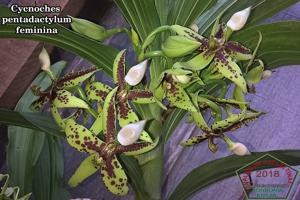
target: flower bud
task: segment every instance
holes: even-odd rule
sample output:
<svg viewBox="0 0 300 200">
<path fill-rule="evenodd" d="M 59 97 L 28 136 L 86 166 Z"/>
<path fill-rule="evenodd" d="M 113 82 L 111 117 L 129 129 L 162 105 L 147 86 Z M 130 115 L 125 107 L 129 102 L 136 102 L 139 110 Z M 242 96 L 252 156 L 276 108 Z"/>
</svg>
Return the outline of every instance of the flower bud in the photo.
<svg viewBox="0 0 300 200">
<path fill-rule="evenodd" d="M 185 84 L 189 83 L 191 79 L 191 77 L 187 75 L 172 75 L 172 77 L 175 81 L 180 83 Z"/>
<path fill-rule="evenodd" d="M 250 14 L 251 8 L 252 7 L 249 7 L 245 9 L 234 14 L 227 23 L 227 26 L 234 31 L 237 31 L 243 28 L 245 25 L 247 21 Z"/>
<path fill-rule="evenodd" d="M 45 71 L 49 71 L 50 70 L 50 66 L 51 64 L 49 55 L 46 49 L 44 48 L 43 48 L 39 55 L 39 60 L 41 64 L 41 69 Z"/>
<path fill-rule="evenodd" d="M 262 79 L 267 79 L 271 77 L 272 73 L 272 71 L 270 70 L 266 70 L 264 71 L 263 71 L 262 75 Z"/>
<path fill-rule="evenodd" d="M 234 144 L 230 150 L 235 154 L 239 156 L 250 155 L 250 153 L 246 146 L 244 144 L 240 143 L 234 143 Z"/>
<path fill-rule="evenodd" d="M 143 130 L 146 123 L 146 120 L 143 120 L 138 122 L 130 124 L 129 124 L 123 127 L 119 132 L 117 136 L 117 139 L 120 144 L 124 146 L 130 145 L 136 142 L 139 138 Z"/>
<path fill-rule="evenodd" d="M 193 31 L 198 32 L 199 30 L 199 26 L 198 28 L 197 24 L 192 24 L 192 26 L 190 27 Z"/>
<path fill-rule="evenodd" d="M 131 29 L 131 39 L 133 44 L 137 47 L 138 46 L 140 41 L 139 37 L 137 33 L 134 29 Z"/>
<path fill-rule="evenodd" d="M 165 55 L 171 58 L 179 57 L 187 55 L 191 53 L 195 50 L 201 46 L 201 43 L 197 41 L 193 40 L 183 36 L 171 36 L 167 38 L 167 40 L 163 43 L 162 48 L 162 50 Z"/>
<path fill-rule="evenodd" d="M 224 140 L 227 144 L 229 150 L 233 152 L 235 154 L 239 156 L 251 155 L 250 154 L 250 153 L 247 147 L 243 144 L 238 142 L 234 142 L 227 137 L 225 135 Z"/>
<path fill-rule="evenodd" d="M 129 85 L 134 86 L 140 83 L 144 76 L 146 71 L 148 60 L 146 60 L 134 66 L 130 68 L 130 69 L 126 75 L 125 78 L 125 80 Z"/>
<path fill-rule="evenodd" d="M 122 29 L 117 28 L 113 29 L 107 30 L 103 27 L 97 24 L 90 21 L 84 19 L 76 18 L 72 17 L 72 21 L 71 26 L 73 30 L 88 37 L 101 42 L 108 38 L 117 33 L 122 32 Z"/>
</svg>

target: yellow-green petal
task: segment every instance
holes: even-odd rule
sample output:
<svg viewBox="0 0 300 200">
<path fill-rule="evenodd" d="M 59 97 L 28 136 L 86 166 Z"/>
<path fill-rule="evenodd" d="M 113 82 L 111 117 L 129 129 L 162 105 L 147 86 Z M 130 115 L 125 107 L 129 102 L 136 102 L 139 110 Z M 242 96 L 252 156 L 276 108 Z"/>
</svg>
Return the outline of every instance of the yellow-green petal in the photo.
<svg viewBox="0 0 300 200">
<path fill-rule="evenodd" d="M 183 88 L 178 83 L 173 80 L 172 76 L 168 76 L 164 84 L 164 87 L 166 91 L 166 96 L 171 106 L 174 106 L 178 108 L 186 110 L 192 112 L 197 112 L 197 110 L 196 108 L 190 99 L 190 98 Z"/>
<path fill-rule="evenodd" d="M 56 106 L 58 108 L 79 108 L 88 109 L 89 107 L 89 106 L 86 102 L 75 96 L 73 94 L 66 90 L 60 90 L 56 92 L 56 97 L 52 102 L 52 104 Z"/>
<path fill-rule="evenodd" d="M 116 85 L 118 85 L 122 90 L 125 85 L 125 61 L 126 49 L 125 49 L 121 51 L 120 51 L 117 55 L 114 61 L 113 68 L 113 79 Z"/>
<path fill-rule="evenodd" d="M 109 175 L 107 167 L 104 163 L 101 168 L 101 172 L 103 181 L 107 189 L 111 192 L 116 195 L 123 196 L 127 194 L 129 189 L 128 190 L 127 181 L 127 177 L 124 170 L 123 169 L 116 156 L 114 156 L 110 163 L 111 167 L 112 167 L 113 175 L 111 176 Z"/>
<path fill-rule="evenodd" d="M 95 172 L 99 170 L 102 162 L 102 158 L 97 155 L 99 154 L 94 154 L 90 155 L 82 161 L 80 165 L 72 176 L 69 180 L 68 185 L 69 183 L 70 187 L 75 187 L 87 178 L 94 174 Z"/>
<path fill-rule="evenodd" d="M 216 55 L 215 62 L 214 62 L 219 73 L 220 73 L 225 77 L 233 82 L 241 88 L 243 92 L 247 92 L 247 89 L 246 82 L 241 71 L 241 70 L 237 64 L 233 61 L 231 57 L 230 57 L 224 52 L 217 52 Z"/>
<path fill-rule="evenodd" d="M 76 72 L 73 72 L 69 73 L 63 77 L 58 80 L 57 85 L 58 88 L 62 88 L 64 89 L 71 88 L 75 86 L 81 85 L 81 83 L 82 83 L 89 78 L 95 73 L 100 70 L 98 69 L 94 67 L 93 67 L 89 69 Z"/>
<path fill-rule="evenodd" d="M 74 148 L 81 152 L 93 153 L 98 150 L 98 149 L 103 143 L 103 141 L 102 141 L 98 138 L 90 131 L 85 127 L 76 123 L 73 119 L 68 119 L 66 122 L 66 126 L 65 131 L 67 140 L 70 145 Z"/>
<path fill-rule="evenodd" d="M 94 101 L 102 103 L 104 102 L 106 97 L 111 90 L 111 87 L 100 82 L 91 82 L 86 85 L 86 94 L 89 101 Z"/>
</svg>

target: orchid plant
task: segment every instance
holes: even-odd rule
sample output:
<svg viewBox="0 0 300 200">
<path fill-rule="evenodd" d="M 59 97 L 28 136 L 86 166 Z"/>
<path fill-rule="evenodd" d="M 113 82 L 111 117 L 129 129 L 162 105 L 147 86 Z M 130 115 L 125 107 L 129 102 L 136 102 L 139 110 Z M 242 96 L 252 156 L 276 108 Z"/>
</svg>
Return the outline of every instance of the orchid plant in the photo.
<svg viewBox="0 0 300 200">
<path fill-rule="evenodd" d="M 47 112 L 49 106 L 58 134 L 65 138 L 70 146 L 82 153 L 87 155 L 68 182 L 71 187 L 76 187 L 89 177 L 99 171 L 106 189 L 114 195 L 123 196 L 129 192 L 128 182 L 133 187 L 137 199 L 162 199 L 161 191 L 165 144 L 186 114 L 188 123 L 194 123 L 199 129 L 199 134 L 181 142 L 177 148 L 196 147 L 207 141 L 208 148 L 213 154 L 218 152 L 217 138 L 227 144 L 229 152 L 239 156 L 254 156 L 243 143 L 232 141 L 227 134 L 254 121 L 266 113 L 254 109 L 246 99 L 247 93 L 255 93 L 255 85 L 272 75 L 270 57 L 260 53 L 267 47 L 266 41 L 270 41 L 265 36 L 268 32 L 262 27 L 251 27 L 256 18 L 250 14 L 265 5 L 258 0 L 254 3 L 237 1 L 231 4 L 232 1 L 191 1 L 137 0 L 115 1 L 132 28 L 115 28 L 108 30 L 88 20 L 72 17 L 72 31 L 59 26 L 60 33 L 55 36 L 34 35 L 30 36 L 9 34 L 0 30 L 0 36 L 24 38 L 46 41 L 75 52 L 96 65 L 84 70 L 69 73 L 60 77 L 51 62 L 46 49 L 42 50 L 39 56 L 42 72 L 50 82 L 46 87 L 35 83 L 31 87 L 30 109 L 35 113 L 26 118 L 31 123 L 34 114 L 41 117 L 40 111 Z M 120 33 L 124 33 L 128 36 L 135 54 L 135 65 L 130 67 L 126 61 L 128 48 L 118 51 L 101 43 L 106 39 Z M 193 179 L 192 186 L 188 189 L 189 180 L 184 180 L 168 199 L 186 199 L 197 190 L 213 182 L 198 182 Z M 97 73 L 102 73 L 102 69 L 113 80 L 113 84 L 107 84 L 97 78 Z M 30 125 L 47 133 L 54 134 L 45 125 L 36 121 Z M 236 5 L 239 10 L 226 10 L 232 5 Z M 211 179 L 218 180 L 223 179 L 216 175 Z M 251 42 L 247 41 L 247 34 L 251 35 Z M 200 23 L 192 24 L 199 17 Z M 224 164 L 231 166 L 225 158 Z M 200 10 L 196 15 L 196 8 Z M 280 30 L 288 27 L 282 26 Z M 258 18 L 263 19 L 259 14 Z"/>
<path fill-rule="evenodd" d="M 250 104 L 246 102 L 244 96 L 247 91 L 246 77 L 236 62 L 244 60 L 252 60 L 256 57 L 251 51 L 237 42 L 229 41 L 232 30 L 231 26 L 243 26 L 250 13 L 248 8 L 238 13 L 241 17 L 239 22 L 235 14 L 225 26 L 217 20 L 208 39 L 188 28 L 177 25 L 160 27 L 153 31 L 145 41 L 148 45 L 140 44 L 144 47 L 138 56 L 141 59 L 145 59 L 125 73 L 126 58 L 126 50 L 120 51 L 116 57 L 113 66 L 113 74 L 114 86 L 112 87 L 96 80 L 95 74 L 98 70 L 94 68 L 78 72 L 72 72 L 61 78 L 55 78 L 50 69 L 50 60 L 44 48 L 39 57 L 44 71 L 49 75 L 53 82 L 45 91 L 40 91 L 38 86 L 32 86 L 32 92 L 40 97 L 32 105 L 32 109 L 39 109 L 49 100 L 52 115 L 56 122 L 64 131 L 69 144 L 79 151 L 91 154 L 82 163 L 68 183 L 72 186 L 76 186 L 86 178 L 101 169 L 103 181 L 109 191 L 117 195 L 126 195 L 128 191 L 126 174 L 118 160 L 118 155 L 134 156 L 148 152 L 155 148 L 160 138 L 153 139 L 144 129 L 146 119 L 140 119 L 132 106 L 136 104 L 156 104 L 167 110 L 175 108 L 179 108 L 189 112 L 191 120 L 202 130 L 203 134 L 182 142 L 182 146 L 193 146 L 207 139 L 209 148 L 212 152 L 216 152 L 218 148 L 214 141 L 215 137 L 223 138 L 230 150 L 238 155 L 245 155 L 249 153 L 245 145 L 235 145 L 224 133 L 235 130 L 259 117 L 263 114 L 250 108 Z M 176 35 L 171 34 L 162 45 L 162 55 L 170 59 L 191 55 L 192 58 L 184 62 L 176 62 L 167 70 L 162 73 L 158 80 L 150 80 L 144 84 L 141 83 L 145 75 L 148 61 L 144 52 L 161 30 L 174 32 Z M 235 87 L 233 98 L 226 98 L 215 93 L 211 94 L 206 93 L 208 83 L 215 80 L 220 81 L 230 81 Z M 80 123 L 80 117 L 85 112 L 92 116 L 95 120 L 89 129 Z M 59 109 L 73 108 L 78 109 L 74 114 L 66 118 L 61 117 Z M 86 29 L 91 25 L 87 21 L 75 20 L 76 25 L 84 28 L 82 34 L 86 33 Z M 209 112 L 214 121 L 210 126 L 203 115 L 204 112 Z M 251 75 L 255 80 L 262 76 L 263 70 L 256 72 Z M 155 86 L 152 91 L 147 84 L 155 81 Z M 241 110 L 236 115 L 231 111 L 235 108 Z M 195 84 L 199 86 L 195 91 L 189 89 Z M 122 127 L 118 134 L 117 127 Z M 83 82 L 87 82 L 83 90 Z M 96 102 L 96 108 L 91 104 Z"/>
</svg>

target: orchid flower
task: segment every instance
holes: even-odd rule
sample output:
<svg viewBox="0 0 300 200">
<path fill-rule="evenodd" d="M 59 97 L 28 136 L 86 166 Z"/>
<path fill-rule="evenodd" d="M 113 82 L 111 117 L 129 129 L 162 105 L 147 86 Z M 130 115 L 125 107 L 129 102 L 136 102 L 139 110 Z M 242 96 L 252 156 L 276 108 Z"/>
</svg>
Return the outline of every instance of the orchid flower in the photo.
<svg viewBox="0 0 300 200">
<path fill-rule="evenodd" d="M 72 72 L 60 78 L 54 78 L 53 75 L 50 76 L 52 83 L 49 87 L 43 90 L 38 86 L 35 85 L 31 87 L 33 94 L 40 97 L 31 104 L 31 109 L 37 111 L 41 109 L 47 102 L 50 102 L 50 109 L 54 119 L 61 128 L 64 129 L 65 125 L 64 121 L 59 114 L 58 109 L 61 108 L 73 108 L 90 109 L 89 105 L 83 100 L 73 95 L 69 90 L 74 87 L 79 85 L 94 74 L 94 73 L 98 71 L 95 67 L 82 71 Z M 47 56 L 45 56 L 45 52 L 42 52 L 40 58 L 45 61 L 41 62 L 43 69 L 52 74 L 50 70 L 49 65 L 50 61 L 47 61 Z"/>
<path fill-rule="evenodd" d="M 116 130 L 117 112 L 116 105 L 118 87 L 110 91 L 105 99 L 103 110 L 103 116 L 102 120 L 104 140 L 98 138 L 95 133 L 81 125 L 77 124 L 74 119 L 67 120 L 65 132 L 66 132 L 67 139 L 70 145 L 79 151 L 91 154 L 84 160 L 70 180 L 69 183 L 73 188 L 85 179 L 100 169 L 103 181 L 108 190 L 117 195 L 126 195 L 128 191 L 127 181 L 127 177 L 117 157 L 117 155 L 123 154 L 129 156 L 138 155 L 152 150 L 157 144 L 158 140 L 154 143 L 146 142 L 134 142 L 125 146 L 120 144 L 116 139 Z M 138 135 L 142 130 L 139 125 L 138 129 L 132 130 Z"/>
<path fill-rule="evenodd" d="M 149 90 L 132 89 L 126 84 L 125 75 L 125 58 L 126 50 L 122 50 L 117 56 L 114 62 L 113 71 L 113 78 L 115 83 L 118 88 L 116 95 L 116 106 L 119 125 L 123 127 L 128 124 L 134 123 L 139 121 L 138 117 L 132 108 L 129 102 L 140 104 L 148 104 L 156 102 L 152 92 Z M 99 82 L 91 82 L 86 85 L 86 91 L 89 101 L 97 102 L 101 104 L 105 99 L 108 93 L 112 90 L 109 86 Z M 141 69 L 142 72 L 138 72 L 137 78 L 139 82 L 144 75 L 145 71 L 146 61 L 136 66 L 132 72 Z M 151 138 L 147 132 L 143 131 L 139 139 L 150 142 L 153 142 Z M 102 116 L 100 112 L 98 119 L 92 128 L 99 127 L 95 132 L 100 132 L 101 128 L 96 124 L 100 124 L 97 121 L 101 121 Z M 134 75 L 127 75 L 127 77 L 132 79 Z M 134 80 L 131 81 L 136 85 L 138 83 Z"/>
<path fill-rule="evenodd" d="M 195 123 L 203 132 L 203 134 L 191 138 L 180 144 L 185 147 L 189 147 L 202 142 L 208 139 L 208 146 L 211 151 L 215 153 L 218 149 L 218 145 L 214 143 L 214 137 L 222 137 L 225 133 L 233 131 L 239 128 L 244 125 L 246 125 L 250 122 L 255 120 L 264 113 L 257 112 L 247 112 L 244 110 L 239 114 L 233 114 L 228 111 L 227 115 L 228 115 L 226 119 L 222 120 L 222 111 L 218 104 L 222 104 L 225 107 L 229 105 L 241 106 L 241 104 L 245 105 L 245 103 L 234 100 L 223 99 L 210 97 L 213 98 L 214 102 L 209 99 L 202 97 L 197 94 L 192 94 L 192 99 L 195 105 L 199 105 L 198 112 L 191 112 L 191 118 Z M 202 115 L 201 111 L 205 110 L 206 108 L 210 108 L 212 112 L 215 116 L 215 122 L 210 127 L 207 123 Z"/>
<path fill-rule="evenodd" d="M 170 36 L 166 41 L 162 49 L 167 56 L 172 52 L 170 49 L 175 47 L 172 41 L 172 37 L 184 37 L 192 42 L 198 42 L 198 47 L 196 44 L 190 45 L 186 42 L 184 43 L 187 49 L 189 45 L 192 50 L 196 49 L 197 55 L 189 61 L 186 62 L 176 63 L 181 65 L 185 69 L 189 69 L 195 71 L 199 71 L 205 68 L 211 64 L 214 68 L 213 72 L 219 72 L 223 76 L 232 81 L 241 88 L 245 92 L 247 91 L 246 82 L 241 71 L 241 70 L 235 61 L 238 60 L 249 60 L 253 57 L 250 50 L 246 48 L 237 42 L 227 41 L 226 34 L 227 28 L 223 25 L 216 25 L 209 39 L 206 38 L 190 30 L 182 29 L 184 30 L 181 36 Z"/>
</svg>

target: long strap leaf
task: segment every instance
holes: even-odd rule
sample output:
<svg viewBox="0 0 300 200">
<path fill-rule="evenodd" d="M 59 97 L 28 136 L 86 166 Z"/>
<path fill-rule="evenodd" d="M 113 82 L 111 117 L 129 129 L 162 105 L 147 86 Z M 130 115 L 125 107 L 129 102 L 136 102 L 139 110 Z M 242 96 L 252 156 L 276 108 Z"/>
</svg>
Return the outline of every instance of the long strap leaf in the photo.
<svg viewBox="0 0 300 200">
<path fill-rule="evenodd" d="M 259 158 L 267 153 L 288 164 L 293 166 L 300 165 L 300 150 L 281 150 L 279 151 L 261 152 L 253 153 L 252 155 L 243 157 L 237 156 L 230 156 L 209 162 L 194 169 L 184 178 L 170 195 L 168 199 L 171 200 L 183 200 L 188 199 L 191 195 L 204 188 L 214 183 L 224 179 L 235 175 L 235 171 L 246 165 Z"/>
</svg>

